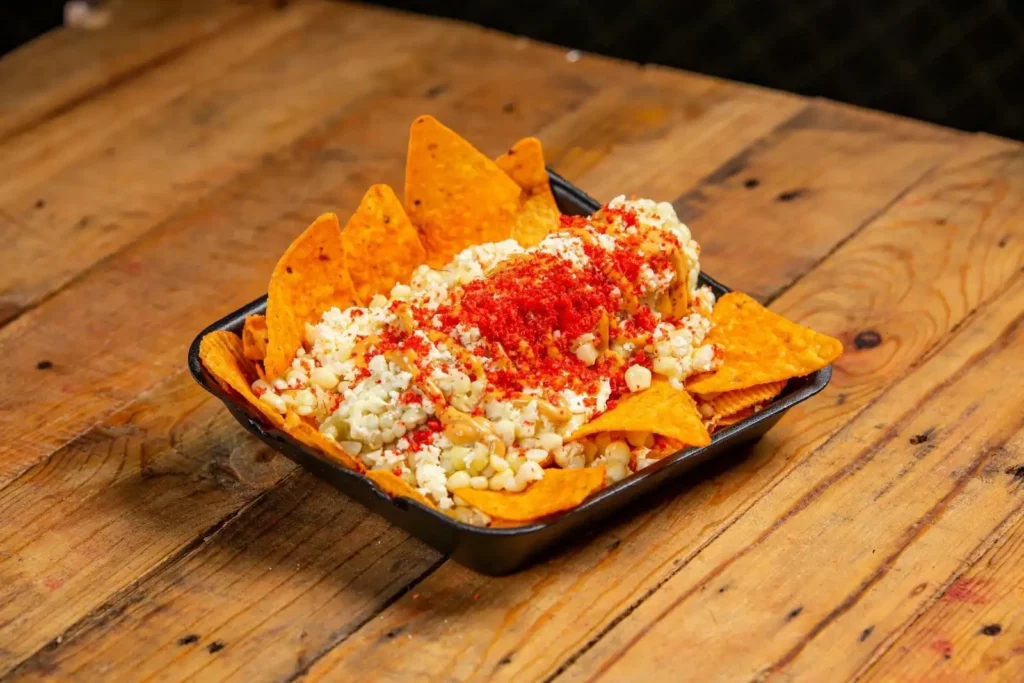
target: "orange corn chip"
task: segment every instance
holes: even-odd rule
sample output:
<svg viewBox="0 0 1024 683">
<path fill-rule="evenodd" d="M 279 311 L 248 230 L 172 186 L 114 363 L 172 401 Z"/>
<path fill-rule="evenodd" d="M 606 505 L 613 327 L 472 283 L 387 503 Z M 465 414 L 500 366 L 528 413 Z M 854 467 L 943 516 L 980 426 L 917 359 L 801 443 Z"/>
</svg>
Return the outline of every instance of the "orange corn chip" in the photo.
<svg viewBox="0 0 1024 683">
<path fill-rule="evenodd" d="M 365 306 L 375 294 L 387 294 L 397 282 L 407 282 L 415 268 L 426 261 L 426 252 L 417 232 L 391 188 L 380 183 L 371 187 L 346 225 L 342 235 L 344 247 L 344 265 L 352 280 L 358 298 Z"/>
<path fill-rule="evenodd" d="M 214 331 L 203 337 L 200 347 L 200 359 L 203 365 L 218 381 L 225 389 L 241 395 L 248 403 L 262 414 L 274 427 L 283 428 L 284 418 L 255 396 L 250 386 L 257 374 L 252 362 L 244 356 L 243 341 L 231 331 Z"/>
<path fill-rule="evenodd" d="M 756 413 L 756 406 L 750 406 L 731 415 L 723 417 L 717 420 L 716 427 L 721 428 L 733 425 L 752 416 Z"/>
<path fill-rule="evenodd" d="M 706 341 L 719 345 L 723 352 L 722 364 L 716 371 L 693 378 L 687 383 L 687 390 L 701 394 L 725 392 L 807 375 L 828 365 L 842 353 L 842 344 L 838 340 L 792 322 L 770 311 L 745 294 L 733 292 L 721 297 L 712 313 L 713 328 Z"/>
<path fill-rule="evenodd" d="M 667 380 L 655 378 L 649 388 L 641 392 L 629 394 L 620 400 L 617 405 L 594 420 L 584 425 L 571 436 L 571 441 L 594 433 L 617 431 L 644 431 L 670 438 L 689 446 L 705 446 L 711 441 L 692 397 L 685 391 L 674 388 Z"/>
<path fill-rule="evenodd" d="M 650 451 L 646 457 L 650 459 L 655 459 L 659 460 L 674 454 L 686 448 L 686 444 L 676 440 L 664 437 L 660 435 L 656 437 L 655 442 Z"/>
<path fill-rule="evenodd" d="M 480 490 L 469 488 L 453 491 L 468 504 L 497 519 L 515 522 L 530 521 L 573 508 L 604 485 L 605 473 L 603 466 L 578 469 L 566 469 L 552 468 L 544 470 L 544 478 L 531 484 L 522 492 L 516 493 L 505 491 Z"/>
<path fill-rule="evenodd" d="M 536 138 L 531 137 L 522 139 L 496 160 L 496 164 L 525 191 L 523 202 L 516 217 L 512 230 L 512 237 L 524 247 L 536 246 L 548 233 L 558 228 L 560 213 L 550 187 L 549 177 L 545 165 L 541 142 Z"/>
<path fill-rule="evenodd" d="M 254 361 L 261 361 L 265 358 L 268 340 L 266 318 L 262 315 L 256 314 L 247 317 L 244 324 L 242 334 L 243 348 L 245 357 Z"/>
<path fill-rule="evenodd" d="M 334 440 L 324 435 L 313 425 L 305 421 L 295 413 L 289 412 L 285 419 L 284 430 L 296 440 L 303 444 L 321 452 L 329 458 L 347 468 L 360 472 L 365 472 L 366 468 L 360 461 L 349 454 Z"/>
<path fill-rule="evenodd" d="M 392 497 L 406 497 L 421 503 L 429 507 L 436 507 L 432 502 L 420 493 L 403 479 L 395 474 L 390 470 L 371 470 L 366 472 L 366 476 L 372 480 L 380 489 Z"/>
<path fill-rule="evenodd" d="M 549 178 L 545 165 L 541 142 L 536 137 L 528 137 L 518 141 L 505 153 L 496 159 L 497 166 L 502 170 L 518 185 L 531 195 L 538 194 L 546 190 L 550 194 Z"/>
<path fill-rule="evenodd" d="M 274 269 L 270 282 L 267 312 L 268 343 L 264 366 L 267 377 L 276 378 L 287 370 L 304 338 L 305 323 L 318 321 L 323 312 L 334 306 L 344 309 L 355 303 L 352 282 L 344 266 L 341 234 L 337 218 L 334 214 L 328 213 L 321 216 L 291 244 Z"/>
<path fill-rule="evenodd" d="M 755 386 L 701 397 L 703 401 L 710 404 L 714 413 L 713 418 L 723 418 L 737 413 L 749 407 L 764 404 L 776 397 L 786 386 L 787 380 L 780 381 Z"/>
<path fill-rule="evenodd" d="M 427 263 L 433 267 L 443 267 L 455 254 L 472 245 L 508 239 L 519 207 L 520 189 L 496 164 L 455 133 L 430 116 L 421 116 L 412 123 L 406 170 L 404 203 L 410 219 L 417 229 L 427 253 Z"/>
<path fill-rule="evenodd" d="M 538 245 L 549 233 L 558 229 L 560 213 L 552 197 L 541 194 L 526 199 L 515 219 L 511 235 L 521 246 L 527 248 Z"/>
</svg>

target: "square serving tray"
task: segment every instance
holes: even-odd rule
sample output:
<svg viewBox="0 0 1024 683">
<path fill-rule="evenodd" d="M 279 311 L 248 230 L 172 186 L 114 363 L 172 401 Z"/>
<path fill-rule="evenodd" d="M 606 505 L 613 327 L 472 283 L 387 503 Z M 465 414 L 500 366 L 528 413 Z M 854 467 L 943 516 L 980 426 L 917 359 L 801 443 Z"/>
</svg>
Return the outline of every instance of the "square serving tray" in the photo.
<svg viewBox="0 0 1024 683">
<path fill-rule="evenodd" d="M 788 409 L 820 392 L 831 378 L 831 365 L 804 378 L 791 380 L 784 391 L 761 412 L 714 434 L 711 443 L 705 447 L 685 449 L 595 494 L 576 508 L 547 520 L 512 528 L 480 528 L 461 523 L 408 498 L 393 499 L 377 489 L 368 478 L 336 464 L 258 420 L 253 409 L 224 391 L 198 360 L 201 337 L 214 330 L 229 330 L 240 334 L 246 316 L 266 311 L 266 295 L 211 324 L 196 337 L 188 352 L 188 367 L 197 382 L 221 401 L 244 428 L 281 453 L 386 519 L 466 566 L 484 574 L 498 576 L 521 570 L 554 550 L 562 548 L 602 529 L 601 523 L 616 514 L 630 514 L 642 502 L 695 467 L 742 445 L 756 441 L 778 422 Z M 587 216 L 599 208 L 599 203 L 550 170 L 551 187 L 562 213 Z M 702 272 L 699 280 L 720 296 L 730 290 Z"/>
</svg>

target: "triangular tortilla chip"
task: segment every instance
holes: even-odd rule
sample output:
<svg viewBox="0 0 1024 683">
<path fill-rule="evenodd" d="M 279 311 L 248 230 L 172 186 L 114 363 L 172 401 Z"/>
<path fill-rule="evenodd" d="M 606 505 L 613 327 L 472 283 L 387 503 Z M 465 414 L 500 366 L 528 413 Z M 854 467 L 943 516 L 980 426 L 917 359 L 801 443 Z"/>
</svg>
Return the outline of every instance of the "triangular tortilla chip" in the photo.
<svg viewBox="0 0 1024 683">
<path fill-rule="evenodd" d="M 625 431 L 637 431 L 648 432 L 679 441 L 688 446 L 705 446 L 711 441 L 692 397 L 685 391 L 674 388 L 667 380 L 655 378 L 649 388 L 641 392 L 629 394 L 620 399 L 616 406 L 580 428 L 571 436 L 571 440 L 602 432 Z"/>
<path fill-rule="evenodd" d="M 720 346 L 723 354 L 721 366 L 715 371 L 691 378 L 687 383 L 687 390 L 700 394 L 725 392 L 805 376 L 830 364 L 842 353 L 842 345 L 840 341 L 790 321 L 770 311 L 745 294 L 733 292 L 720 298 L 711 314 L 714 326 L 705 341 Z"/>
<path fill-rule="evenodd" d="M 528 137 L 518 141 L 506 152 L 496 159 L 497 166 L 507 174 L 514 182 L 531 195 L 542 193 L 546 188 L 550 195 L 549 177 L 546 169 L 541 142 L 536 137 Z"/>
<path fill-rule="evenodd" d="M 280 429 L 284 427 L 284 417 L 256 397 L 251 388 L 251 382 L 255 380 L 257 374 L 253 364 L 244 354 L 242 340 L 234 333 L 227 331 L 214 331 L 203 337 L 200 346 L 200 359 L 204 367 L 216 378 L 223 388 L 238 394 L 265 417 L 274 426 Z"/>
<path fill-rule="evenodd" d="M 604 468 L 600 466 L 576 469 L 549 468 L 544 470 L 544 478 L 531 483 L 523 492 L 514 493 L 506 491 L 479 490 L 470 488 L 460 489 L 453 492 L 471 506 L 496 519 L 517 522 L 527 522 L 570 509 L 578 505 L 590 495 L 603 487 L 605 476 Z"/>
<path fill-rule="evenodd" d="M 770 401 L 785 388 L 788 380 L 779 381 L 731 391 L 724 392 L 719 394 L 703 395 L 699 397 L 702 401 L 709 404 L 714 412 L 711 419 L 722 418 L 733 415 L 749 407 L 764 404 Z"/>
<path fill-rule="evenodd" d="M 371 187 L 346 225 L 342 234 L 344 249 L 344 265 L 352 280 L 359 300 L 365 306 L 376 293 L 387 295 L 397 282 L 407 282 L 413 271 L 426 261 L 426 252 L 415 228 L 410 221 L 397 197 L 389 186 L 380 184 Z"/>
<path fill-rule="evenodd" d="M 414 121 L 411 129 L 406 170 L 404 204 L 411 221 L 416 227 L 427 253 L 427 263 L 433 267 L 444 267 L 457 253 L 470 246 L 509 239 L 522 190 L 496 164 L 455 133 L 430 116 L 421 116 Z"/>
<path fill-rule="evenodd" d="M 524 247 L 532 247 L 539 243 L 550 232 L 557 229 L 559 224 L 560 212 L 550 188 L 550 180 L 545 165 L 541 142 L 536 138 L 531 137 L 522 139 L 496 160 L 496 164 L 526 192 L 512 229 L 512 237 Z"/>
<path fill-rule="evenodd" d="M 264 315 L 257 314 L 248 316 L 245 320 L 242 334 L 243 348 L 245 357 L 254 361 L 261 361 L 265 358 L 268 340 L 266 319 Z"/>
<path fill-rule="evenodd" d="M 321 433 L 316 427 L 310 424 L 293 412 L 289 412 L 285 420 L 284 430 L 297 441 L 318 451 L 347 468 L 364 473 L 366 469 L 362 462 L 348 454 L 337 442 Z"/>
<path fill-rule="evenodd" d="M 542 194 L 527 198 L 516 217 L 512 230 L 512 238 L 525 248 L 536 246 L 550 233 L 557 230 L 559 226 L 560 211 L 549 199 Z"/>
<path fill-rule="evenodd" d="M 334 306 L 343 309 L 355 304 L 353 284 L 344 266 L 341 234 L 337 216 L 330 212 L 321 216 L 291 244 L 274 269 L 270 282 L 266 318 L 268 330 L 268 343 L 264 366 L 267 377 L 276 378 L 289 368 L 304 339 L 305 324 L 317 322 L 324 312 Z"/>
<path fill-rule="evenodd" d="M 384 469 L 382 470 L 370 470 L 365 473 L 382 491 L 393 497 L 407 497 L 423 504 L 429 507 L 436 507 L 432 502 L 418 491 L 402 478 L 394 474 L 391 470 Z"/>
</svg>

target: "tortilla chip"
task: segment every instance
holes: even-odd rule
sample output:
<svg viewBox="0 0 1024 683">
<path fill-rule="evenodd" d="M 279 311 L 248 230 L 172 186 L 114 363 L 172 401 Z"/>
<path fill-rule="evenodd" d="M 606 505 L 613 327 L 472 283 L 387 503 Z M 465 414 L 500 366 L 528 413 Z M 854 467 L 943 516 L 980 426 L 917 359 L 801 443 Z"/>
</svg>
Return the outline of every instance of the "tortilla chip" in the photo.
<svg viewBox="0 0 1024 683">
<path fill-rule="evenodd" d="M 560 213 L 551 190 L 549 176 L 545 165 L 541 142 L 536 138 L 531 137 L 520 140 L 508 151 L 496 160 L 496 164 L 526 192 L 512 229 L 512 237 L 524 247 L 536 246 L 548 233 L 558 228 Z"/>
<path fill-rule="evenodd" d="M 376 293 L 387 295 L 397 282 L 407 283 L 415 268 L 426 261 L 426 251 L 415 228 L 410 221 L 397 197 L 389 186 L 380 184 L 371 187 L 346 225 L 342 235 L 344 250 L 344 266 L 351 278 L 359 301 L 365 306 Z"/>
<path fill-rule="evenodd" d="M 355 304 L 353 284 L 344 266 L 341 233 L 336 215 L 329 213 L 322 215 L 292 243 L 276 265 L 270 281 L 267 313 L 268 342 L 264 366 L 267 377 L 274 378 L 284 373 L 290 366 L 305 337 L 305 324 L 318 322 L 323 312 L 334 306 L 343 309 Z"/>
<path fill-rule="evenodd" d="M 710 443 L 710 437 L 702 421 L 693 398 L 685 391 L 674 388 L 669 381 L 656 377 L 649 388 L 639 393 L 632 393 L 620 399 L 616 406 L 580 428 L 569 439 L 574 440 L 596 433 L 618 431 L 644 431 L 676 440 L 688 446 L 703 446 Z"/>
<path fill-rule="evenodd" d="M 297 441 L 322 453 L 332 460 L 349 469 L 364 473 L 366 469 L 363 463 L 349 454 L 334 440 L 321 433 L 317 427 L 305 421 L 295 413 L 289 412 L 285 419 L 284 430 Z"/>
<path fill-rule="evenodd" d="M 523 492 L 480 490 L 469 488 L 459 489 L 453 492 L 471 506 L 496 519 L 514 522 L 526 522 L 570 509 L 578 505 L 590 495 L 603 487 L 605 476 L 604 467 L 589 467 L 577 469 L 548 468 L 544 470 L 544 478 L 531 483 Z"/>
<path fill-rule="evenodd" d="M 553 200 L 543 195 L 538 195 L 526 199 L 515 219 L 511 236 L 522 246 L 526 248 L 536 246 L 550 233 L 558 229 L 561 215 Z"/>
<path fill-rule="evenodd" d="M 403 479 L 395 474 L 390 470 L 377 469 L 368 471 L 364 474 L 369 478 L 384 492 L 393 497 L 406 497 L 421 503 L 432 508 L 436 507 L 431 501 L 420 493 Z"/>
<path fill-rule="evenodd" d="M 456 254 L 469 246 L 508 239 L 518 210 L 521 190 L 496 164 L 455 133 L 430 116 L 420 116 L 412 123 L 406 169 L 404 204 L 410 219 L 417 229 L 427 253 L 427 263 L 433 267 L 443 267 Z"/>
<path fill-rule="evenodd" d="M 546 189 L 550 194 L 549 178 L 545 163 L 541 142 L 536 137 L 530 137 L 519 140 L 510 149 L 495 160 L 496 165 L 509 176 L 514 182 L 531 195 L 538 194 Z"/>
<path fill-rule="evenodd" d="M 723 354 L 722 364 L 715 372 L 690 379 L 687 383 L 687 390 L 701 394 L 725 392 L 807 375 L 829 365 L 842 353 L 842 344 L 838 340 L 792 322 L 770 311 L 745 294 L 733 292 L 720 298 L 712 313 L 713 328 L 705 341 L 721 346 Z"/>
<path fill-rule="evenodd" d="M 234 333 L 227 331 L 214 331 L 203 337 L 200 347 L 200 359 L 204 367 L 217 379 L 219 384 L 226 390 L 240 395 L 275 427 L 283 429 L 284 417 L 275 411 L 268 405 L 258 399 L 251 389 L 251 383 L 257 375 L 253 362 L 245 357 L 242 340 Z"/>
<path fill-rule="evenodd" d="M 655 438 L 655 442 L 646 456 L 649 459 L 659 460 L 674 454 L 686 448 L 686 444 L 676 440 L 665 437 L 659 435 Z"/>
<path fill-rule="evenodd" d="M 254 361 L 261 361 L 265 358 L 268 340 L 266 319 L 264 315 L 257 314 L 248 316 L 245 320 L 242 333 L 243 348 L 245 357 Z"/>
<path fill-rule="evenodd" d="M 757 410 L 756 411 L 757 406 L 750 406 L 731 415 L 723 417 L 717 420 L 715 427 L 719 429 L 733 425 L 746 419 L 756 414 Z"/>
<path fill-rule="evenodd" d="M 752 406 L 765 404 L 780 394 L 787 384 L 786 380 L 779 381 L 717 394 L 699 396 L 702 401 L 709 404 L 714 412 L 711 419 L 722 418 L 730 416 Z"/>
</svg>

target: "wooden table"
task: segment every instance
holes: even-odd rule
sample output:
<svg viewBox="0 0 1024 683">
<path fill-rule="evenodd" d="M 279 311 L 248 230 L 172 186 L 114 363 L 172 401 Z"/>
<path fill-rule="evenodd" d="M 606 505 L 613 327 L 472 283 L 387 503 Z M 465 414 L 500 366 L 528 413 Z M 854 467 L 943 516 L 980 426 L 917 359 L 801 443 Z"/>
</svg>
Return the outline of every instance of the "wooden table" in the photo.
<svg viewBox="0 0 1024 683">
<path fill-rule="evenodd" d="M 56 31 L 0 60 L 0 321 L 0 651 L 0 671 L 12 680 L 220 680 L 728 680 L 1021 680 L 1024 667 L 1024 148 L 1018 143 L 685 73 L 582 55 L 466 25 L 349 4 L 121 1 L 103 32 Z M 321 211 L 349 212 L 373 181 L 401 186 L 408 124 L 425 111 L 436 115 L 493 155 L 528 133 L 543 138 L 553 167 L 601 200 L 622 192 L 672 200 L 703 245 L 705 270 L 789 316 L 842 339 L 847 348 L 825 393 L 794 410 L 757 446 L 545 564 L 509 578 L 487 578 L 466 570 L 347 499 L 250 438 L 185 372 L 185 345 L 209 322 L 264 292 L 271 267 L 290 240 Z"/>
</svg>

